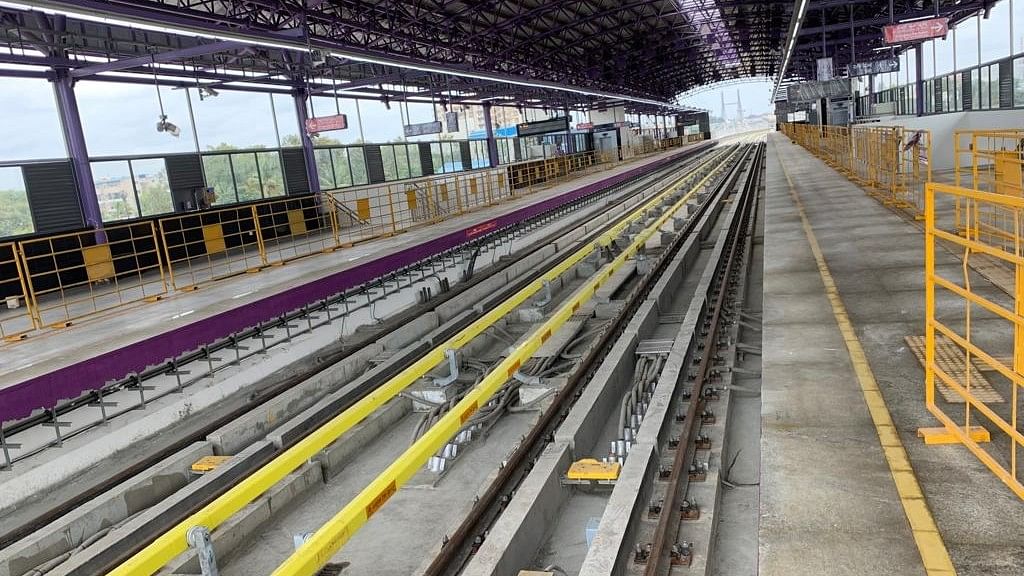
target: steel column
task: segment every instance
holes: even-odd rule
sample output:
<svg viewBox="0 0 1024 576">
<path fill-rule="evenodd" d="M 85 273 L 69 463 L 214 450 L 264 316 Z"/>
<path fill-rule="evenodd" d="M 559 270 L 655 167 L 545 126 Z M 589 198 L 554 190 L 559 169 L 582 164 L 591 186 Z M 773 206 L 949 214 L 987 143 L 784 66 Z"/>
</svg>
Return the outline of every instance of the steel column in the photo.
<svg viewBox="0 0 1024 576">
<path fill-rule="evenodd" d="M 493 125 L 491 113 L 492 107 L 492 103 L 486 102 L 482 104 L 484 115 L 484 123 L 490 167 L 497 167 L 499 164 L 499 157 L 497 144 L 493 129 Z"/>
<path fill-rule="evenodd" d="M 56 69 L 54 79 L 56 101 L 64 135 L 75 176 L 79 201 L 86 227 L 102 228 L 102 219 L 93 177 L 89 163 L 89 158 L 73 86 L 73 81 L 68 69 Z"/>
<path fill-rule="evenodd" d="M 293 92 L 293 100 L 295 105 L 299 126 L 300 138 L 301 138 L 306 171 L 309 184 L 309 191 L 313 193 L 317 193 L 321 192 L 312 139 L 306 129 L 306 121 L 308 117 L 306 107 L 306 92 L 302 88 Z"/>
<path fill-rule="evenodd" d="M 920 117 L 924 115 L 924 89 L 923 66 L 923 44 L 919 44 L 915 50 L 915 56 L 916 78 L 915 82 L 916 104 L 916 116 Z"/>
</svg>

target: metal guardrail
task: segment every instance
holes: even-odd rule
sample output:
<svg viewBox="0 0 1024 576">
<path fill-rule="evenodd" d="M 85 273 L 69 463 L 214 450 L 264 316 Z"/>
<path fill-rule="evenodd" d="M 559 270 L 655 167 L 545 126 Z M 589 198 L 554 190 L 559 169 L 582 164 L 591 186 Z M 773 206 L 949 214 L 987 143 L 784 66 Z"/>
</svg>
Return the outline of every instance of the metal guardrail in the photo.
<svg viewBox="0 0 1024 576">
<path fill-rule="evenodd" d="M 1024 246 L 1021 241 L 1024 198 L 933 183 L 926 186 L 925 203 L 925 287 L 926 309 L 925 358 L 925 400 L 927 409 L 943 424 L 943 430 L 923 429 L 918 432 L 930 443 L 962 443 L 1019 497 L 1024 499 L 1024 486 L 1018 466 L 1018 453 L 1024 442 L 1019 419 L 1020 393 L 1024 386 Z M 967 266 L 971 258 L 981 256 L 995 258 L 1015 270 L 1016 283 L 1010 304 L 995 300 L 972 288 Z M 950 218 L 972 222 L 993 207 L 1015 216 L 1014 240 L 1012 249 L 1001 236 L 993 241 L 974 226 L 953 233 Z M 936 267 L 936 247 L 940 245 L 962 251 L 965 265 L 961 274 L 939 272 Z M 979 381 L 982 369 L 1000 380 L 992 383 Z M 1001 399 L 994 386 L 1004 383 L 1010 402 Z M 955 301 L 956 306 L 943 305 L 941 314 L 937 312 L 939 298 Z M 959 207 L 955 215 L 944 209 L 955 198 Z M 987 450 L 982 444 L 990 439 L 990 434 L 1000 437 Z M 936 386 L 940 387 L 947 402 L 936 401 Z M 995 349 L 1013 351 L 1009 358 L 998 356 Z M 944 350 L 943 357 L 938 358 L 937 349 L 941 338 Z"/>
<path fill-rule="evenodd" d="M 897 126 L 854 127 L 783 123 L 780 128 L 785 135 L 853 181 L 867 188 L 870 194 L 887 206 L 903 210 L 919 219 L 924 212 L 923 193 L 925 183 L 931 181 L 932 151 L 931 133 L 927 130 L 912 130 Z"/>
</svg>

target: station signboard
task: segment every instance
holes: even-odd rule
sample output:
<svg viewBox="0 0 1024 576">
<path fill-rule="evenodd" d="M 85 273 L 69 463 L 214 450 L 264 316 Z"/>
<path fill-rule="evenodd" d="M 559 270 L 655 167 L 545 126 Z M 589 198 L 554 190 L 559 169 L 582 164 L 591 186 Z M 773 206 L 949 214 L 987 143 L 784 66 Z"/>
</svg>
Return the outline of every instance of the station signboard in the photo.
<svg viewBox="0 0 1024 576">
<path fill-rule="evenodd" d="M 884 34 L 886 43 L 893 44 L 922 40 L 946 36 L 949 30 L 949 18 L 943 17 L 888 25 L 884 27 Z"/>
<path fill-rule="evenodd" d="M 887 58 L 885 59 L 854 63 L 847 67 L 849 76 L 854 77 L 877 74 L 897 72 L 900 71 L 900 62 L 898 58 Z"/>
<path fill-rule="evenodd" d="M 438 121 L 430 122 L 415 124 L 404 125 L 404 136 L 409 137 L 440 133 L 442 132 L 442 124 L 439 120 Z"/>
<path fill-rule="evenodd" d="M 519 137 L 539 135 L 555 132 L 565 132 L 569 131 L 569 118 L 565 116 L 539 121 L 521 123 L 517 124 L 517 131 Z"/>
<path fill-rule="evenodd" d="M 787 100 L 791 103 L 805 103 L 814 102 L 823 98 L 845 98 L 851 95 L 850 81 L 847 77 L 824 82 L 805 82 L 797 84 L 792 84 L 787 87 Z"/>
<path fill-rule="evenodd" d="M 308 134 L 316 134 L 328 131 L 337 130 L 344 130 L 348 128 L 346 114 L 338 114 L 336 115 L 311 118 L 307 118 L 305 122 L 305 127 Z"/>
</svg>

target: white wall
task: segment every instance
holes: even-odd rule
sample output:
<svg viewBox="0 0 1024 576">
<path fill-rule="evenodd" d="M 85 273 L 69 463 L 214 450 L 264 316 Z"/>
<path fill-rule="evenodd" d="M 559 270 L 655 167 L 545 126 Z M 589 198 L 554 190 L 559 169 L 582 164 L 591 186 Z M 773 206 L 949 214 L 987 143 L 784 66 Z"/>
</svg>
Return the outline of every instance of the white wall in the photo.
<svg viewBox="0 0 1024 576">
<path fill-rule="evenodd" d="M 937 114 L 937 115 L 919 117 L 907 116 L 891 116 L 879 118 L 879 125 L 898 125 L 917 130 L 925 129 L 930 130 L 933 144 L 932 156 L 933 160 L 933 170 L 937 171 L 954 169 L 953 153 L 954 149 L 953 136 L 955 131 L 966 130 L 1024 129 L 1024 110 L 987 110 Z"/>
</svg>

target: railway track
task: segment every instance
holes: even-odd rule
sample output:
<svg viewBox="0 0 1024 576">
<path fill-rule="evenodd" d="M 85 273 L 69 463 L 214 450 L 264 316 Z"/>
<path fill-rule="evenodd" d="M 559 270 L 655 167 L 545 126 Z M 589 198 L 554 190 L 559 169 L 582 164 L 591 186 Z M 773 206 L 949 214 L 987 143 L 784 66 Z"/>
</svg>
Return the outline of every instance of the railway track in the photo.
<svg viewBox="0 0 1024 576">
<path fill-rule="evenodd" d="M 294 386 L 300 381 L 349 356 L 359 349 L 359 344 L 350 344 L 332 351 L 315 369 L 291 375 L 288 379 L 276 383 L 264 391 L 245 407 L 226 414 L 192 434 L 177 441 L 146 459 L 123 469 L 103 483 L 81 493 L 78 497 L 35 517 L 32 522 L 8 528 L 2 540 L 5 544 L 10 544 L 50 522 L 62 514 L 100 495 L 113 486 L 174 453 L 219 427 L 250 411 Z M 639 179 L 626 187 L 620 187 L 618 200 L 600 212 L 605 214 L 613 212 L 643 194 L 645 189 L 664 177 L 666 170 Z M 481 274 L 453 290 L 432 301 L 431 306 L 436 306 L 452 300 L 465 291 L 493 276 L 516 265 L 521 259 L 503 259 L 486 274 Z M 317 327 L 307 316 L 319 312 L 323 314 L 334 303 L 326 301 L 297 312 L 295 316 L 281 319 L 285 330 L 289 330 L 288 325 L 300 319 L 306 320 L 307 330 L 312 331 Z M 395 317 L 385 327 L 384 334 L 397 329 L 421 312 L 424 307 L 417 307 Z M 524 232 L 513 230 L 504 230 L 477 242 L 476 247 L 489 245 L 493 247 L 502 246 L 498 233 L 514 237 Z M 348 405 L 354 404 L 358 398 L 372 394 L 375 382 L 368 382 L 366 386 L 354 392 L 348 399 Z M 88 563 L 70 573 L 88 573 L 92 570 L 106 570 L 95 563 Z M 545 223 L 565 212 L 560 210 L 558 214 L 550 214 L 540 218 L 536 222 L 527 224 L 524 229 L 528 230 L 539 223 Z M 546 235 L 538 244 L 548 243 L 565 234 L 564 229 Z M 237 335 L 224 341 L 222 348 L 238 347 L 241 338 Z M 206 350 L 191 360 L 198 362 L 209 361 L 210 350 Z M 384 279 L 376 288 L 387 294 L 386 282 L 394 282 L 400 284 L 402 280 Z M 470 317 L 465 317 L 447 329 L 453 330 L 469 322 Z M 443 255 L 453 268 L 458 261 L 456 255 Z M 528 275 L 510 289 L 531 282 L 533 277 Z M 254 460 L 253 466 L 265 464 L 268 458 Z M 422 269 L 407 272 L 411 276 L 419 274 L 422 279 Z M 389 375 L 389 371 L 381 371 L 377 378 L 384 378 Z M 250 335 L 250 339 L 259 332 L 266 333 L 266 327 Z M 593 237 L 601 231 L 595 231 L 583 237 Z M 145 532 L 136 535 L 142 540 L 146 539 Z M 118 555 L 106 556 L 107 563 Z M 437 264 L 432 262 L 430 266 L 436 270 Z M 599 199 L 591 198 L 588 202 L 594 202 Z M 381 331 L 374 335 L 379 339 Z M 626 189 L 627 193 L 622 193 L 622 188 Z M 122 550 L 120 558 L 126 554 Z M 396 365 L 391 371 L 399 369 Z M 410 286 L 414 283 L 409 279 Z"/>
</svg>

